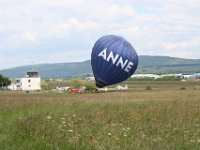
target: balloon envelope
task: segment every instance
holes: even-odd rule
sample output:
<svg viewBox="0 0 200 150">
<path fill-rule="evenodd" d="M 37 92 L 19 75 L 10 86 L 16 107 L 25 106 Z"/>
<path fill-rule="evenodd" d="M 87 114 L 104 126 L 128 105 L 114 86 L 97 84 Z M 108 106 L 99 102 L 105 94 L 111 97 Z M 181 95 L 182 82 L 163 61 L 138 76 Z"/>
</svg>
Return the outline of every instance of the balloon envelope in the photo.
<svg viewBox="0 0 200 150">
<path fill-rule="evenodd" d="M 102 87 L 110 85 L 121 82 L 125 80 L 131 76 L 135 71 L 137 69 L 138 63 L 138 56 L 136 52 L 132 46 L 127 40 L 120 36 L 110 35 L 106 35 L 97 40 L 92 50 L 91 59 L 91 64 L 97 87 Z"/>
</svg>

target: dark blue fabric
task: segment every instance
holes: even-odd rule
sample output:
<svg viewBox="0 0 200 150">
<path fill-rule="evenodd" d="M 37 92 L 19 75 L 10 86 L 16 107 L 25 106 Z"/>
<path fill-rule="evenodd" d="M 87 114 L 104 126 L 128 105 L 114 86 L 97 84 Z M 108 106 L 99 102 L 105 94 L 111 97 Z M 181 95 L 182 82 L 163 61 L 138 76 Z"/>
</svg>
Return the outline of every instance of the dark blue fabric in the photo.
<svg viewBox="0 0 200 150">
<path fill-rule="evenodd" d="M 91 56 L 91 63 L 94 76 L 96 81 L 96 85 L 99 87 L 102 87 L 110 85 L 121 82 L 125 80 L 131 76 L 135 71 L 137 69 L 138 63 L 138 56 L 135 50 L 129 42 L 124 38 L 120 36 L 111 35 L 107 35 L 102 37 L 94 44 L 94 45 Z M 106 50 L 106 59 L 112 50 L 114 57 L 118 54 L 119 56 L 115 64 L 112 63 L 112 60 L 109 61 L 105 60 L 102 56 L 98 56 L 105 48 Z M 126 59 L 128 62 L 122 70 L 120 63 L 118 66 L 116 65 L 120 57 L 121 57 L 124 63 Z M 133 62 L 134 64 L 129 71 L 130 72 L 126 72 L 125 69 L 127 66 L 129 62 Z"/>
</svg>

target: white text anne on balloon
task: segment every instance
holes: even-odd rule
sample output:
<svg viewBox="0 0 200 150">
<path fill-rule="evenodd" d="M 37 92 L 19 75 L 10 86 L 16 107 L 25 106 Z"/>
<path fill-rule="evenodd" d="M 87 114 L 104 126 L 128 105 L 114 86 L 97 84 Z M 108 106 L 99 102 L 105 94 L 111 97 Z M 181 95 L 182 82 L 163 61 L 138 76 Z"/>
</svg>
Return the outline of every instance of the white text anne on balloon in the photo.
<svg viewBox="0 0 200 150">
<path fill-rule="evenodd" d="M 103 57 L 103 59 L 109 62 L 111 60 L 114 65 L 118 66 L 120 65 L 123 70 L 127 72 L 129 72 L 134 65 L 134 63 L 126 59 L 127 60 L 123 61 L 122 57 L 117 54 L 114 56 L 112 51 L 111 50 L 109 54 L 107 58 L 106 52 L 107 54 L 107 48 L 103 49 L 98 55 L 99 57 Z"/>
</svg>

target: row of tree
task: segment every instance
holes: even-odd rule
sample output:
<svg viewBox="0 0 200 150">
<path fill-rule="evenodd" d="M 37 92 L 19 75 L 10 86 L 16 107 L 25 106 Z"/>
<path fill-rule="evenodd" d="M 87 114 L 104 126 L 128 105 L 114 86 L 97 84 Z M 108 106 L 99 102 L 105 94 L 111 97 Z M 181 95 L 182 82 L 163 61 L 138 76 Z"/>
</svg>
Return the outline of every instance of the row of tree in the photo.
<svg viewBox="0 0 200 150">
<path fill-rule="evenodd" d="M 151 77 L 137 78 L 129 78 L 129 80 L 134 81 L 179 81 L 183 78 L 176 76 L 165 76 L 165 77 L 154 79 L 156 78 Z"/>
<path fill-rule="evenodd" d="M 0 74 L 0 88 L 1 90 L 6 89 L 4 88 L 11 84 L 11 80 L 7 77 L 3 76 Z"/>
</svg>

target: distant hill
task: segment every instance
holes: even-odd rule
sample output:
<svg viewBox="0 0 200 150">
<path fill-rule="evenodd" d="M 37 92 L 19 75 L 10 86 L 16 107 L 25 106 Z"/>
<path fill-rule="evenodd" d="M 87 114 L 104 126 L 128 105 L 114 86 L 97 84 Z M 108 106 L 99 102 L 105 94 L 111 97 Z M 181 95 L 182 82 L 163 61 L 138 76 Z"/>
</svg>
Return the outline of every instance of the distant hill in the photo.
<svg viewBox="0 0 200 150">
<path fill-rule="evenodd" d="M 92 73 L 91 69 L 90 60 L 89 60 L 82 62 L 66 63 L 62 63 L 46 64 L 42 64 L 34 65 L 34 68 L 38 71 L 40 76 L 44 78 L 55 78 L 70 77 L 74 76 L 83 75 L 90 73 Z M 6 76 L 14 78 L 19 77 L 23 77 L 25 76 L 27 71 L 30 70 L 31 70 L 32 66 L 30 65 L 26 66 L 16 67 L 14 68 L 1 70 L 0 73 Z"/>
<path fill-rule="evenodd" d="M 139 64 L 138 68 L 137 73 L 153 73 L 158 74 L 175 73 L 187 73 L 200 72 L 200 59 L 189 59 L 179 58 L 164 56 L 145 56 L 145 55 L 139 57 Z"/>
<path fill-rule="evenodd" d="M 139 65 L 137 70 L 136 73 L 153 73 L 157 74 L 172 73 L 187 73 L 200 72 L 200 59 L 187 59 L 179 58 L 164 56 L 150 56 L 142 55 L 144 56 L 139 56 Z M 40 76 L 44 78 L 54 78 L 71 77 L 90 74 L 92 73 L 91 64 L 90 60 L 88 60 L 83 62 L 65 63 L 46 64 L 42 64 L 34 65 L 34 66 L 39 72 Z M 0 74 L 13 78 L 19 77 L 23 77 L 26 75 L 26 71 L 30 70 L 33 67 L 29 65 L 28 66 L 24 66 L 13 68 L 8 69 L 0 70 Z"/>
</svg>

